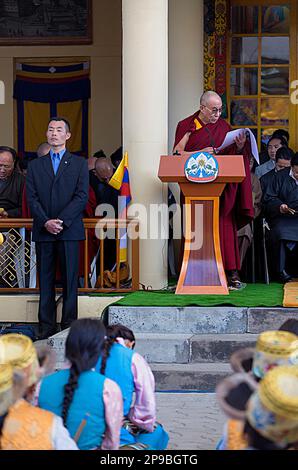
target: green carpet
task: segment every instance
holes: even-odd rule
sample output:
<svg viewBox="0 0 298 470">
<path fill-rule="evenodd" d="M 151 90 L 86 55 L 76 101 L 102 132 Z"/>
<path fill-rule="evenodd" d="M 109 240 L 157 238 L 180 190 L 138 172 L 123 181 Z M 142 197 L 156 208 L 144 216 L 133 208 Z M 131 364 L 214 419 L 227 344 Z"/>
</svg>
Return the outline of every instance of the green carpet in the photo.
<svg viewBox="0 0 298 470">
<path fill-rule="evenodd" d="M 268 285 L 262 284 L 248 284 L 247 287 L 240 291 L 232 291 L 228 296 L 218 295 L 175 295 L 174 292 L 162 291 L 140 291 L 129 294 L 119 301 L 114 304 L 120 306 L 165 306 L 181 307 L 192 306 L 219 306 L 254 307 L 274 307 L 283 305 L 283 284 L 272 283 Z"/>
</svg>

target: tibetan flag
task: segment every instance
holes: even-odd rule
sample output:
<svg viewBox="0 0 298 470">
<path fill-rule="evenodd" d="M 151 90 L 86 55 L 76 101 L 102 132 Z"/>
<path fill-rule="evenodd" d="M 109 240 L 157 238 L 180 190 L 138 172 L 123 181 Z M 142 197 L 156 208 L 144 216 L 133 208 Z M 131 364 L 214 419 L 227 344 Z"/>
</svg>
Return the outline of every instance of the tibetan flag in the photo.
<svg viewBox="0 0 298 470">
<path fill-rule="evenodd" d="M 127 219 L 127 207 L 131 200 L 130 185 L 129 181 L 128 162 L 128 154 L 126 151 L 117 169 L 108 184 L 120 192 L 119 203 L 119 219 Z M 121 227 L 120 232 L 120 262 L 124 262 L 127 261 L 127 230 Z"/>
</svg>

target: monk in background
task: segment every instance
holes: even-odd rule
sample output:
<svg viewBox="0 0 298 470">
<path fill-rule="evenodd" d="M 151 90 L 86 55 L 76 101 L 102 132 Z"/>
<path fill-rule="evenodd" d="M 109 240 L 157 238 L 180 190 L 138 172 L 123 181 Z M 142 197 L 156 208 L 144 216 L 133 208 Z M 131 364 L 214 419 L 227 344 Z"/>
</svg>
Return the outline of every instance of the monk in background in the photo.
<svg viewBox="0 0 298 470">
<path fill-rule="evenodd" d="M 223 154 L 243 154 L 246 176 L 242 183 L 231 183 L 227 184 L 220 198 L 220 218 L 219 223 L 221 250 L 224 268 L 226 272 L 229 288 L 238 289 L 242 287 L 239 275 L 240 266 L 240 258 L 237 235 L 237 230 L 252 221 L 254 215 L 249 163 L 250 149 L 250 144 L 246 137 L 246 133 L 244 133 L 235 139 L 235 144 L 225 149 Z M 174 147 L 174 152 L 183 155 L 191 154 L 198 151 L 202 151 L 215 154 L 215 149 L 220 147 L 226 135 L 231 129 L 228 123 L 221 118 L 222 108 L 222 101 L 219 95 L 213 91 L 207 91 L 201 97 L 199 110 L 194 114 L 179 122 L 176 131 Z"/>
</svg>

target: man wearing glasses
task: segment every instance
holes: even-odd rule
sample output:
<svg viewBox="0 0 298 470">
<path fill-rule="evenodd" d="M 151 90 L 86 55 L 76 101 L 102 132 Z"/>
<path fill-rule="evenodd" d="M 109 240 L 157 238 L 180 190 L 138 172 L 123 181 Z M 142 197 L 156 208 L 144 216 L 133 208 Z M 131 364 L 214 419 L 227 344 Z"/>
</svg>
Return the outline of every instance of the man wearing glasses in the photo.
<svg viewBox="0 0 298 470">
<path fill-rule="evenodd" d="M 220 206 L 220 231 L 221 249 L 224 267 L 226 272 L 229 286 L 233 289 L 238 289 L 242 287 L 239 275 L 240 265 L 240 259 L 237 235 L 237 230 L 248 223 L 253 219 L 253 213 L 252 194 L 249 165 L 250 146 L 246 139 L 246 135 L 244 131 L 243 134 L 236 138 L 234 144 L 224 150 L 223 154 L 243 154 L 246 172 L 246 176 L 242 183 L 238 184 L 237 183 L 227 184 L 221 197 Z M 198 151 L 204 151 L 214 155 L 217 149 L 223 142 L 226 135 L 230 130 L 230 126 L 221 116 L 223 110 L 222 101 L 219 95 L 213 91 L 207 91 L 201 97 L 199 110 L 194 114 L 179 122 L 176 131 L 174 147 L 174 153 L 184 155 L 191 154 Z"/>
</svg>

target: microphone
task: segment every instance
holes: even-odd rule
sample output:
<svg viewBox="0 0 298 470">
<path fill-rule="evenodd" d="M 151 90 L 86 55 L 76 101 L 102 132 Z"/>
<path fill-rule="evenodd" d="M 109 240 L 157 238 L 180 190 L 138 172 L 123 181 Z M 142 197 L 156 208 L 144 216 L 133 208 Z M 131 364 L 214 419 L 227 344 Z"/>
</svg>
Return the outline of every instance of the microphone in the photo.
<svg viewBox="0 0 298 470">
<path fill-rule="evenodd" d="M 0 247 L 4 242 L 5 244 L 5 242 L 7 238 L 3 233 L 0 233 Z"/>
<path fill-rule="evenodd" d="M 212 135 L 209 129 L 205 126 L 204 128 L 208 135 L 210 140 L 210 145 L 213 149 L 214 154 L 216 155 L 217 153 L 215 146 L 215 143 Z"/>
</svg>

